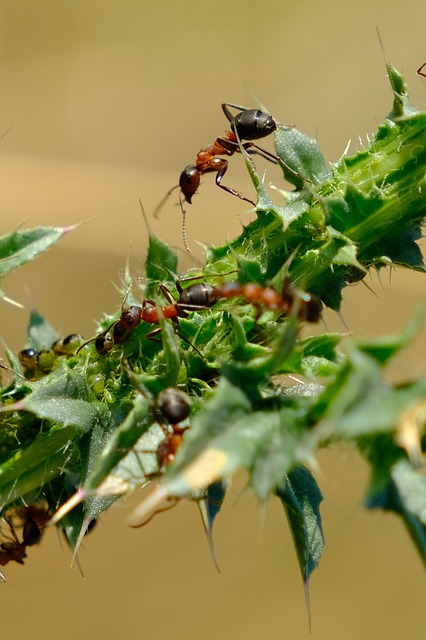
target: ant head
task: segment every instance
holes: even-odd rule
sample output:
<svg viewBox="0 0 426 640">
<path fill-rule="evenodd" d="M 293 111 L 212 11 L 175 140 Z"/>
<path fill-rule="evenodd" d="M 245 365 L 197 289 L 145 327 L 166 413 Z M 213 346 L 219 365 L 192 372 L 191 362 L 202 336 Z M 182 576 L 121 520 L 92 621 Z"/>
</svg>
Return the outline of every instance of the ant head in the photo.
<svg viewBox="0 0 426 640">
<path fill-rule="evenodd" d="M 182 193 L 185 198 L 186 202 L 191 203 L 192 196 L 196 193 L 200 182 L 200 173 L 195 165 L 187 165 L 180 175 L 179 181 L 179 185 Z"/>
<path fill-rule="evenodd" d="M 236 115 L 231 125 L 232 130 L 237 132 L 240 139 L 243 140 L 253 140 L 262 138 L 268 136 L 276 130 L 277 124 L 274 118 L 269 114 L 258 109 L 251 110 L 246 110 Z"/>
</svg>

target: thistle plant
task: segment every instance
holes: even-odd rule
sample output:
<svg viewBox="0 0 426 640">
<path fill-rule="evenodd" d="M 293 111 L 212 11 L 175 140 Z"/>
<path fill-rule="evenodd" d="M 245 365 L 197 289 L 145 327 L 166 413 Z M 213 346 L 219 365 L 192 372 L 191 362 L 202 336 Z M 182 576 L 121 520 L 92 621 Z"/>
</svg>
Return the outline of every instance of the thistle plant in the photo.
<svg viewBox="0 0 426 640">
<path fill-rule="evenodd" d="M 142 297 L 127 270 L 122 293 L 123 307 L 100 322 L 94 339 L 86 342 L 77 335 L 60 338 L 45 319 L 32 312 L 26 342 L 20 355 L 6 352 L 11 379 L 0 391 L 0 507 L 2 514 L 0 566 L 12 560 L 23 562 L 27 548 L 38 541 L 47 521 L 63 530 L 74 554 L 92 523 L 120 497 L 156 479 L 155 488 L 131 515 L 131 526 L 141 526 L 160 511 L 187 499 L 197 503 L 213 554 L 212 529 L 234 471 L 245 470 L 248 484 L 261 503 L 273 495 L 281 502 L 291 530 L 304 585 L 320 561 L 325 539 L 320 510 L 322 495 L 315 477 L 317 451 L 337 443 L 350 443 L 370 465 L 371 477 L 365 501 L 366 508 L 391 510 L 402 518 L 424 563 L 426 556 L 426 480 L 421 471 L 426 443 L 426 377 L 398 384 L 386 382 L 384 371 L 390 360 L 413 339 L 425 315 L 422 308 L 400 334 L 368 340 L 346 340 L 343 348 L 341 334 L 324 332 L 309 335 L 310 322 L 319 320 L 322 306 L 339 311 L 345 286 L 364 279 L 369 270 L 398 267 L 425 271 L 418 242 L 426 212 L 426 114 L 410 104 L 404 79 L 390 64 L 386 65 L 394 96 L 392 111 L 364 150 L 328 165 L 316 141 L 292 127 L 279 126 L 275 134 L 275 147 L 285 176 L 295 189 L 277 194 L 273 202 L 257 174 L 251 158 L 240 148 L 257 194 L 256 219 L 228 244 L 205 249 L 205 265 L 197 271 L 177 275 L 177 256 L 148 226 L 149 244 L 145 265 L 146 284 Z M 2 275 L 39 254 L 66 231 L 60 228 L 16 232 L 0 240 Z M 207 297 L 202 303 L 189 300 L 187 291 L 197 284 Z M 289 385 L 290 375 L 299 381 Z"/>
</svg>

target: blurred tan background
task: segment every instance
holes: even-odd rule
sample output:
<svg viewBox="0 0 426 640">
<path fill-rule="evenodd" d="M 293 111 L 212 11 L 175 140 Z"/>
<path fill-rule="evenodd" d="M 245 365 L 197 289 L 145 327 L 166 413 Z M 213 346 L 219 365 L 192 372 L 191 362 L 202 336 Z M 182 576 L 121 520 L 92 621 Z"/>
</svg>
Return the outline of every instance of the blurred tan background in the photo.
<svg viewBox="0 0 426 640">
<path fill-rule="evenodd" d="M 223 100 L 255 107 L 252 91 L 279 121 L 291 123 L 319 140 L 329 161 L 337 160 L 350 138 L 354 152 L 390 111 L 392 98 L 375 29 L 380 29 L 389 58 L 407 77 L 415 103 L 426 105 L 426 82 L 414 74 L 426 57 L 426 6 L 416 0 L 291 2 L 286 0 L 194 2 L 83 0 L 0 1 L 0 133 L 10 129 L 0 143 L 0 178 L 1 234 L 23 225 L 66 225 L 92 220 L 65 238 L 56 248 L 3 283 L 6 294 L 28 305 L 28 290 L 34 306 L 64 334 L 76 331 L 91 336 L 95 319 L 121 305 L 115 287 L 130 247 L 134 274 L 142 272 L 146 234 L 137 199 L 141 198 L 148 215 L 199 150 L 227 128 L 220 106 Z M 222 573 L 218 576 L 210 559 L 196 507 L 185 503 L 137 531 L 126 526 L 131 504 L 120 502 L 86 540 L 81 554 L 86 580 L 69 567 L 70 555 L 50 530 L 40 548 L 30 550 L 26 566 L 7 565 L 8 582 L 0 585 L 1 635 L 10 638 L 87 638 L 142 637 L 147 639 L 282 638 L 323 640 L 370 638 L 390 640 L 423 636 L 425 586 L 423 568 L 399 520 L 386 513 L 366 513 L 361 506 L 369 471 L 351 451 L 335 450 L 320 455 L 320 482 L 326 499 L 322 508 L 327 545 L 322 563 L 311 580 L 313 627 L 309 636 L 303 592 L 291 539 L 279 504 L 270 502 L 261 513 L 250 493 L 240 494 L 243 479 L 237 479 L 215 527 L 216 550 Z M 357 336 L 398 330 L 410 317 L 426 290 L 421 274 L 398 272 L 368 281 L 378 297 L 361 285 L 348 289 L 342 312 L 350 330 Z M 188 212 L 188 236 L 195 253 L 190 258 L 182 253 L 182 270 L 202 256 L 194 241 L 221 243 L 247 221 L 242 203 L 217 189 L 208 175 Z M 27 312 L 2 304 L 1 335 L 15 351 L 24 345 Z M 393 365 L 392 376 L 401 379 L 425 373 L 425 332 L 413 347 Z M 159 236 L 181 247 L 181 217 L 172 197 L 153 226 Z M 249 193 L 250 184 L 239 157 L 232 158 L 225 183 Z M 267 169 L 267 178 L 281 184 L 277 168 L 258 161 L 259 170 Z M 334 313 L 325 318 L 329 329 L 345 330 Z"/>
</svg>

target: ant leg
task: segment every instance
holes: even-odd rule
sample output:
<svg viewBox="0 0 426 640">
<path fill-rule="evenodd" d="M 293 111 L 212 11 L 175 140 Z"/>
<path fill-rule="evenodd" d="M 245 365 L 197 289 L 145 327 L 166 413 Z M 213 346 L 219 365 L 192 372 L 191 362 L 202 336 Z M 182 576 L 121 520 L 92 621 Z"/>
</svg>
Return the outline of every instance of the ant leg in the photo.
<svg viewBox="0 0 426 640">
<path fill-rule="evenodd" d="M 215 179 L 215 182 L 217 186 L 231 194 L 255 206 L 256 206 L 255 202 L 245 197 L 237 191 L 225 185 L 221 184 L 221 181 L 228 168 L 228 162 L 225 160 L 223 160 L 222 168 L 218 172 Z"/>
<path fill-rule="evenodd" d="M 159 284 L 159 289 L 162 294 L 169 304 L 174 305 L 175 305 L 177 301 L 176 300 L 173 296 L 170 291 L 164 284 Z M 179 293 L 179 288 L 178 291 Z"/>
<path fill-rule="evenodd" d="M 275 164 L 281 164 L 282 162 L 280 158 L 264 149 L 253 143 L 247 143 L 243 144 L 243 148 L 247 151 L 248 154 L 258 154 L 266 160 L 271 162 Z"/>
<path fill-rule="evenodd" d="M 248 109 L 244 107 L 231 103 L 222 103 L 222 109 L 224 113 L 228 120 L 232 123 L 234 119 L 234 117 L 230 111 L 229 111 L 228 107 L 231 107 L 241 111 L 247 111 Z"/>
<path fill-rule="evenodd" d="M 143 522 L 139 524 L 130 524 L 129 526 L 132 528 L 140 528 L 146 525 L 147 524 L 158 514 L 169 510 L 177 505 L 179 500 L 177 499 L 173 499 L 175 500 L 170 499 L 173 503 L 169 505 L 155 510 L 147 519 L 143 520 Z M 158 478 L 158 473 L 157 476 Z"/>
<path fill-rule="evenodd" d="M 200 356 L 202 360 L 205 360 L 204 356 L 198 348 L 188 339 L 179 332 L 177 326 L 175 329 L 176 333 L 179 337 L 182 340 L 186 343 Z M 151 341 L 161 343 L 162 339 L 155 337 L 161 333 L 161 328 L 157 328 L 150 332 L 146 337 Z M 173 320 L 175 324 L 177 324 L 177 318 Z"/>
<path fill-rule="evenodd" d="M 275 155 L 251 142 L 250 147 L 252 149 L 251 153 L 257 153 L 266 159 L 272 162 L 276 163 L 280 165 L 287 171 L 295 177 L 303 182 L 312 183 L 312 181 L 306 177 L 302 175 L 295 170 L 279 157 Z M 250 154 L 250 150 L 246 151 Z M 244 144 L 243 147 L 247 150 Z"/>
<path fill-rule="evenodd" d="M 421 76 L 426 78 L 426 74 L 422 71 L 425 66 L 426 66 L 426 62 L 425 62 L 417 69 L 416 73 Z"/>
<path fill-rule="evenodd" d="M 157 328 L 146 335 L 147 339 L 152 340 L 150 341 L 161 343 L 162 341 L 161 339 L 156 337 L 157 336 L 161 333 L 161 328 Z"/>
</svg>

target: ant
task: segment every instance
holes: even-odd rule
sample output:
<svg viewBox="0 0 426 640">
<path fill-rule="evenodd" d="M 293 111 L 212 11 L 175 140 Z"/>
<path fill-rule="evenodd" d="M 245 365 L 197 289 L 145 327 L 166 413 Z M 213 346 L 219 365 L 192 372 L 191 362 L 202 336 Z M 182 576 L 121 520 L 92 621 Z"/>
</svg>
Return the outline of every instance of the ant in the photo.
<svg viewBox="0 0 426 640">
<path fill-rule="evenodd" d="M 163 473 L 173 460 L 182 443 L 184 433 L 188 428 L 188 426 L 180 426 L 180 423 L 187 419 L 190 413 L 190 401 L 188 395 L 179 389 L 174 387 L 169 387 L 160 392 L 157 399 L 157 408 L 162 416 L 168 421 L 171 430 L 165 428 L 162 423 L 161 426 L 166 435 L 165 439 L 159 443 L 156 451 L 157 461 L 160 473 Z"/>
<path fill-rule="evenodd" d="M 322 304 L 319 297 L 296 289 L 292 286 L 288 277 L 285 277 L 281 294 L 270 286 L 264 287 L 255 283 L 240 283 L 236 280 L 213 286 L 207 283 L 199 283 L 191 285 L 184 290 L 177 280 L 176 285 L 179 296 L 179 300 L 170 306 L 170 318 L 173 313 L 180 317 L 186 317 L 188 311 L 194 311 L 211 307 L 220 299 L 230 299 L 236 297 L 241 297 L 256 308 L 257 312 L 256 321 L 260 318 L 262 306 L 272 311 L 276 310 L 286 314 L 295 312 L 299 320 L 305 320 L 309 322 L 318 322 L 322 312 Z M 163 287 L 162 291 L 165 296 L 168 290 Z"/>
<path fill-rule="evenodd" d="M 426 62 L 425 62 L 417 69 L 416 73 L 421 76 L 426 78 L 426 74 L 424 72 L 423 74 L 423 69 L 426 65 Z"/>
<path fill-rule="evenodd" d="M 257 310 L 255 321 L 258 320 L 262 312 L 262 307 L 274 311 L 279 311 L 286 315 L 294 313 L 299 320 L 311 322 L 318 322 L 321 316 L 322 310 L 322 302 L 318 296 L 297 290 L 292 286 L 288 277 L 286 277 L 283 283 L 283 287 L 281 293 L 277 291 L 271 286 L 264 287 L 255 283 L 248 283 L 242 284 L 235 281 L 222 284 L 215 287 L 215 295 L 218 297 L 228 299 L 236 297 L 242 297 Z"/>
<path fill-rule="evenodd" d="M 182 443 L 184 434 L 188 427 L 180 424 L 188 418 L 190 413 L 190 400 L 188 395 L 181 390 L 175 387 L 168 387 L 159 393 L 156 403 L 156 408 L 159 414 L 158 422 L 166 437 L 160 441 L 155 452 L 149 451 L 145 451 L 145 453 L 155 453 L 158 469 L 154 473 L 144 475 L 147 479 L 164 474 L 170 464 L 173 460 Z M 147 524 L 159 513 L 166 511 L 176 506 L 178 500 L 174 500 L 166 506 L 158 508 L 146 519 L 142 523 L 130 525 L 133 528 L 139 528 Z M 164 425 L 164 419 L 166 419 L 169 425 Z"/>
<path fill-rule="evenodd" d="M 212 306 L 216 303 L 219 298 L 216 294 L 215 287 L 206 283 L 196 283 L 183 290 L 179 280 L 175 283 L 179 298 L 176 300 L 166 286 L 161 284 L 159 288 L 161 292 L 169 304 L 161 308 L 161 312 L 164 317 L 173 321 L 178 328 L 179 318 L 186 318 L 190 312 L 203 310 Z M 141 312 L 141 319 L 145 322 L 155 324 L 159 324 L 159 311 L 153 300 L 144 300 Z M 183 336 L 176 330 L 179 336 L 203 358 L 203 356 L 196 346 Z M 156 329 L 149 333 L 147 337 L 152 340 L 156 340 L 155 336 L 159 333 L 160 329 Z"/>
<path fill-rule="evenodd" d="M 16 506 L 6 511 L 2 516 L 7 525 L 9 530 L 9 534 L 4 542 L 0 543 L 0 566 L 4 566 L 13 560 L 19 564 L 24 564 L 24 559 L 27 557 L 26 548 L 39 543 L 44 529 L 50 516 L 49 509 L 47 503 Z M 15 530 L 22 527 L 22 540 L 21 542 Z M 0 580 L 3 581 L 7 578 L 0 571 Z"/>
<path fill-rule="evenodd" d="M 178 300 L 174 299 L 168 288 L 162 284 L 158 287 L 168 303 L 159 309 L 154 300 L 148 299 L 143 300 L 142 307 L 133 304 L 123 310 L 120 318 L 95 338 L 81 345 L 77 353 L 86 345 L 93 340 L 97 351 L 99 355 L 106 355 L 116 344 L 120 344 L 126 341 L 132 332 L 141 322 L 158 325 L 160 321 L 160 313 L 167 319 L 171 319 L 177 326 L 179 318 L 187 317 L 188 312 L 204 309 L 213 305 L 218 300 L 214 295 L 214 289 L 211 285 L 197 283 L 183 290 L 178 280 L 176 286 L 179 296 Z M 160 329 L 155 329 L 148 334 L 147 338 L 155 341 Z M 202 357 L 198 349 L 183 336 L 179 336 L 186 342 Z"/>
<path fill-rule="evenodd" d="M 40 542 L 44 529 L 51 515 L 47 502 L 44 503 L 19 506 L 13 509 L 13 518 L 21 519 L 23 523 L 22 539 L 26 546 L 33 546 Z"/>
<path fill-rule="evenodd" d="M 135 328 L 142 322 L 159 325 L 161 313 L 165 318 L 173 321 L 177 326 L 180 318 L 186 318 L 188 313 L 203 310 L 211 307 L 221 299 L 228 299 L 240 296 L 257 309 L 256 322 L 259 318 L 263 307 L 273 311 L 279 311 L 285 314 L 295 313 L 298 319 L 310 322 L 318 322 L 322 312 L 322 304 L 320 298 L 315 295 L 300 291 L 294 288 L 287 277 L 284 281 L 281 294 L 269 285 L 265 287 L 255 283 L 241 283 L 234 281 L 214 286 L 207 283 L 195 283 L 184 289 L 179 280 L 175 281 L 178 294 L 178 299 L 174 298 L 168 288 L 162 284 L 158 287 L 168 303 L 160 309 L 153 300 L 145 299 L 141 307 L 133 305 L 123 310 L 119 320 L 112 324 L 94 339 L 95 347 L 99 355 L 106 355 L 115 345 L 124 342 Z M 161 329 L 156 328 L 147 335 L 148 339 L 155 340 Z M 186 342 L 202 357 L 201 352 L 185 336 L 179 336 Z M 88 343 L 88 341 L 81 346 L 79 350 Z"/>
<path fill-rule="evenodd" d="M 0 544 L 0 566 L 4 566 L 10 562 L 14 561 L 20 564 L 24 564 L 24 560 L 27 556 L 26 551 L 26 543 L 20 541 L 16 533 L 14 526 L 8 517 L 4 516 L 4 519 L 9 527 L 10 537 Z"/>
<path fill-rule="evenodd" d="M 180 187 L 179 202 L 183 216 L 182 229 L 182 235 L 185 249 L 190 252 L 187 242 L 186 233 L 186 213 L 184 202 L 191 204 L 193 195 L 197 192 L 201 177 L 204 173 L 216 172 L 215 182 L 217 186 L 231 194 L 255 206 L 254 202 L 221 182 L 228 168 L 228 160 L 218 156 L 231 156 L 236 152 L 241 152 L 241 147 L 251 153 L 257 153 L 269 160 L 276 163 L 280 162 L 279 158 L 258 146 L 251 141 L 266 137 L 275 131 L 277 127 L 277 122 L 271 115 L 258 109 L 250 109 L 230 103 L 222 103 L 222 110 L 231 124 L 230 128 L 220 137 L 199 151 L 195 159 L 195 163 L 186 166 L 180 175 L 179 184 L 169 190 L 154 212 L 154 217 L 158 218 L 158 213 L 166 200 L 175 189 Z M 234 116 L 229 109 L 229 107 L 236 109 L 241 112 Z M 247 140 L 240 147 L 240 140 Z"/>
<path fill-rule="evenodd" d="M 201 310 L 212 306 L 217 302 L 218 298 L 215 294 L 215 287 L 206 283 L 196 283 L 184 289 L 182 287 L 178 279 L 175 284 L 179 296 L 177 301 L 166 286 L 161 284 L 159 288 L 161 292 L 169 304 L 161 309 L 163 316 L 175 322 L 180 318 L 186 318 L 189 312 Z M 144 322 L 158 324 L 159 322 L 159 313 L 154 301 L 146 299 L 144 300 L 141 312 L 141 318 Z M 157 330 L 148 335 L 152 336 Z"/>
</svg>

